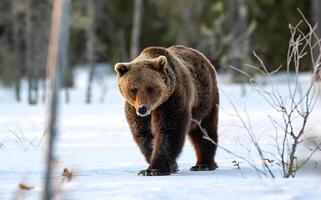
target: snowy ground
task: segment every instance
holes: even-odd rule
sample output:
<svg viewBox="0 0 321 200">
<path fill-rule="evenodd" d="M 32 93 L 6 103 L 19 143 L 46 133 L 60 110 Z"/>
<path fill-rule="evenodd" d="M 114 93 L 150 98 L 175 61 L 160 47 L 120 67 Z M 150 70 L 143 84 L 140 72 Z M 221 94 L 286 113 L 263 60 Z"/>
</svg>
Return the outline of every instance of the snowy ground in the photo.
<svg viewBox="0 0 321 200">
<path fill-rule="evenodd" d="M 100 104 L 101 83 L 96 85 L 94 93 L 94 104 L 88 105 L 83 103 L 85 94 L 83 89 L 85 85 L 85 77 L 80 74 L 77 84 L 77 88 L 71 91 L 71 104 L 63 104 L 59 121 L 60 131 L 57 150 L 58 154 L 57 171 L 55 175 L 60 194 L 63 199 L 187 199 L 195 200 L 200 199 L 283 199 L 320 199 L 321 187 L 321 175 L 315 170 L 309 170 L 298 174 L 295 179 L 281 179 L 280 168 L 276 165 L 271 167 L 277 178 L 273 180 L 259 177 L 252 167 L 222 150 L 218 149 L 216 160 L 219 165 L 218 169 L 212 172 L 190 172 L 189 168 L 195 163 L 195 155 L 188 140 L 178 162 L 180 170 L 177 174 L 161 177 L 140 177 L 136 175 L 138 171 L 147 167 L 146 163 L 132 139 L 123 114 L 123 101 L 115 87 L 115 79 L 111 76 L 107 78 L 107 92 L 105 102 Z M 12 199 L 17 195 L 22 195 L 18 192 L 18 184 L 22 182 L 35 188 L 24 193 L 24 199 L 40 199 L 42 179 L 44 164 L 44 142 L 41 142 L 44 131 L 46 109 L 43 105 L 35 106 L 29 106 L 24 102 L 19 104 L 14 102 L 12 90 L 1 88 L 0 94 L 0 200 Z M 247 89 L 247 94 L 245 98 L 240 97 L 241 90 L 240 86 L 221 83 L 219 88 L 233 99 L 238 98 L 242 103 L 236 104 L 246 105 L 254 129 L 258 136 L 263 148 L 268 151 L 274 151 L 273 142 L 269 134 L 273 133 L 273 128 L 267 118 L 267 112 L 273 112 L 253 91 Z M 243 155 L 259 162 L 254 150 L 243 131 L 227 98 L 222 93 L 221 97 L 220 120 L 220 144 L 239 155 Z M 314 134 L 321 133 L 321 105 L 318 104 L 308 126 L 308 131 Z M 68 168 L 72 170 L 75 176 L 70 183 L 62 182 L 61 174 L 64 168 Z M 232 165 L 234 160 L 240 162 L 240 170 Z"/>
</svg>

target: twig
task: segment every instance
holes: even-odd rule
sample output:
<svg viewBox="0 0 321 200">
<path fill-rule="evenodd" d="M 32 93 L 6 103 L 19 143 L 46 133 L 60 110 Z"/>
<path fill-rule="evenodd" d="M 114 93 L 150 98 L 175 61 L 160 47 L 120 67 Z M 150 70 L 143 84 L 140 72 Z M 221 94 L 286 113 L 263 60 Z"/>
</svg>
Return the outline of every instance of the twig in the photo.
<svg viewBox="0 0 321 200">
<path fill-rule="evenodd" d="M 203 139 L 207 140 L 213 144 L 214 145 L 220 148 L 230 154 L 240 159 L 241 159 L 247 163 L 259 173 L 265 176 L 267 176 L 267 174 L 263 171 L 257 168 L 255 164 L 254 164 L 250 161 L 244 157 L 237 154 L 218 144 L 213 140 L 210 138 L 205 128 L 202 127 L 201 122 L 198 121 L 194 119 L 191 119 L 191 121 L 195 122 L 198 126 L 202 132 L 203 134 Z"/>
</svg>

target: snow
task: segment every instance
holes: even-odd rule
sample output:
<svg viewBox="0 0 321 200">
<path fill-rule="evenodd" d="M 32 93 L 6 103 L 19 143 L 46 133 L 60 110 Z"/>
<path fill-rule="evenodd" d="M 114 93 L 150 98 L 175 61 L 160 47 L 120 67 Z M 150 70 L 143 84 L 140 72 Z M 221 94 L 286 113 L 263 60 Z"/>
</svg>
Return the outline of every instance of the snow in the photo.
<svg viewBox="0 0 321 200">
<path fill-rule="evenodd" d="M 187 139 L 183 152 L 178 161 L 180 169 L 178 173 L 170 176 L 156 177 L 141 177 L 136 175 L 139 170 L 147 168 L 147 165 L 133 140 L 125 119 L 123 111 L 123 100 L 116 88 L 115 77 L 108 75 L 104 83 L 107 87 L 105 102 L 101 103 L 99 99 L 104 86 L 101 82 L 96 82 L 93 93 L 94 103 L 90 105 L 84 103 L 86 80 L 85 73 L 77 72 L 76 88 L 70 91 L 71 104 L 62 103 L 59 122 L 59 136 L 57 144 L 57 160 L 55 178 L 57 189 L 57 194 L 64 199 L 189 199 L 193 200 L 202 199 L 271 199 L 275 200 L 300 199 L 320 199 L 321 185 L 321 170 L 304 170 L 292 179 L 283 179 L 279 167 L 276 163 L 271 168 L 277 179 L 261 178 L 250 165 L 219 148 L 215 159 L 220 167 L 216 170 L 211 172 L 190 172 L 189 168 L 195 163 L 195 155 L 192 147 Z M 0 199 L 11 199 L 16 195 L 23 195 L 24 199 L 39 199 L 41 194 L 44 169 L 44 162 L 45 141 L 44 137 L 46 105 L 29 106 L 24 98 L 22 103 L 15 103 L 13 90 L 0 87 Z M 274 142 L 269 135 L 273 133 L 273 128 L 267 117 L 267 113 L 271 113 L 277 119 L 281 119 L 254 91 L 247 87 L 247 95 L 243 98 L 241 94 L 241 89 L 239 85 L 228 84 L 220 81 L 221 99 L 219 131 L 220 135 L 220 145 L 236 153 L 252 160 L 260 167 L 260 163 L 253 146 L 248 139 L 227 97 L 240 106 L 241 114 L 245 104 L 253 128 L 263 149 L 271 152 L 275 151 Z M 320 119 L 321 115 L 321 105 L 317 104 L 307 129 L 311 134 L 320 135 L 321 131 Z M 73 171 L 74 177 L 70 182 L 63 182 L 61 175 L 65 167 Z M 35 188 L 21 193 L 18 189 L 18 184 L 22 182 Z M 281 82 L 280 87 L 282 91 L 286 92 L 286 84 Z M 321 155 L 316 155 L 313 159 L 317 164 Z M 232 161 L 238 161 L 240 168 L 234 167 Z"/>
</svg>

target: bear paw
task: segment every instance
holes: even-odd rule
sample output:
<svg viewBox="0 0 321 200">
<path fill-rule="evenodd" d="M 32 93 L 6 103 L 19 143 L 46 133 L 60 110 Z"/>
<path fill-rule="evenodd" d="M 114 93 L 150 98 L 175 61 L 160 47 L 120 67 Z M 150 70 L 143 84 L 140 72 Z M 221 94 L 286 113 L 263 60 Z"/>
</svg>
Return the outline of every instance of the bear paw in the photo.
<svg viewBox="0 0 321 200">
<path fill-rule="evenodd" d="M 190 171 L 212 171 L 216 169 L 217 167 L 216 163 L 212 165 L 205 165 L 199 164 L 201 165 L 196 165 L 190 168 Z"/>
<path fill-rule="evenodd" d="M 177 163 L 175 161 L 175 163 L 171 165 L 171 170 L 170 168 L 171 172 L 172 173 L 177 173 L 179 170 Z"/>
<path fill-rule="evenodd" d="M 163 172 L 158 169 L 145 169 L 147 170 L 142 170 L 136 175 L 143 176 L 161 176 L 170 175 L 170 172 Z"/>
</svg>

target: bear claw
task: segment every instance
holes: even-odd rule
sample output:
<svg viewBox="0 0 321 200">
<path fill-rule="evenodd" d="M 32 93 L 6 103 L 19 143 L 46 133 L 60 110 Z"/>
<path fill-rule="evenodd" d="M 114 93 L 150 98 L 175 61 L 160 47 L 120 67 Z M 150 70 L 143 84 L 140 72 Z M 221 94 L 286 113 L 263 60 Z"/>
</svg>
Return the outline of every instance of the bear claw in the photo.
<svg viewBox="0 0 321 200">
<path fill-rule="evenodd" d="M 142 170 L 136 175 L 141 176 L 161 176 L 170 175 L 170 173 L 168 172 L 162 172 L 158 169 L 145 169 L 147 170 Z"/>
</svg>

